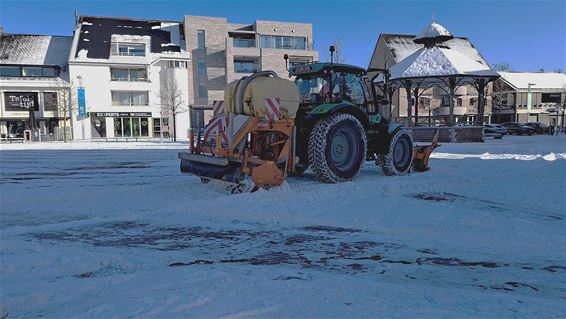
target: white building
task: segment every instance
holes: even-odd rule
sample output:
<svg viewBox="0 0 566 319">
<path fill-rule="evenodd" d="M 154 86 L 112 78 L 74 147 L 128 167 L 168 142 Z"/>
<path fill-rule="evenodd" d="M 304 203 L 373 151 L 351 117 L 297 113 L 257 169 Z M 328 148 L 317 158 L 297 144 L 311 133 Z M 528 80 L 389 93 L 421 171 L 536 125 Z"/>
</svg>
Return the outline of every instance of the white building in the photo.
<svg viewBox="0 0 566 319">
<path fill-rule="evenodd" d="M 523 72 L 499 72 L 502 77 L 495 82 L 493 91 L 494 101 L 493 120 L 495 123 L 512 122 L 538 122 L 549 125 L 553 125 L 564 126 L 564 113 L 562 111 L 566 105 L 566 74 L 561 73 Z"/>
<path fill-rule="evenodd" d="M 67 61 L 72 39 L 71 37 L 60 36 L 12 34 L 2 33 L 0 37 L 0 137 L 5 138 L 23 138 L 25 130 L 38 128 L 33 139 L 39 140 L 40 136 L 45 140 L 62 139 L 59 128 L 65 126 L 65 117 L 69 126 L 69 115 L 65 116 L 65 108 L 68 112 L 69 107 L 64 108 L 63 104 L 65 100 L 69 101 L 68 84 L 69 77 Z M 30 115 L 33 111 L 34 125 L 30 125 Z M 69 129 L 67 139 L 71 138 Z"/>
<path fill-rule="evenodd" d="M 186 139 L 190 125 L 187 65 L 191 58 L 186 51 L 182 26 L 179 22 L 84 16 L 78 19 L 69 59 L 70 80 L 77 95 L 77 105 L 74 109 L 73 125 L 74 139 L 117 138 L 146 138 L 173 137 L 175 132 L 178 139 Z M 176 111 L 172 110 L 175 103 Z"/>
</svg>

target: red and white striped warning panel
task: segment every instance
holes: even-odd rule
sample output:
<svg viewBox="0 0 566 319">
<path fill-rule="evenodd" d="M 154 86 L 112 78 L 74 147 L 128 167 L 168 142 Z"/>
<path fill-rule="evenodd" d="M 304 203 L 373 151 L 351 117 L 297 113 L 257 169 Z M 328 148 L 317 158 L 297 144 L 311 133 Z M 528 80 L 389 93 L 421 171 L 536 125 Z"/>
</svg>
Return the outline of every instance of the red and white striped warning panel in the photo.
<svg viewBox="0 0 566 319">
<path fill-rule="evenodd" d="M 213 104 L 213 114 L 214 116 L 225 113 L 224 112 L 223 103 L 225 101 L 214 101 Z"/>
<path fill-rule="evenodd" d="M 205 128 L 204 139 L 212 143 L 216 142 L 216 135 L 220 134 L 223 144 L 228 144 L 229 140 L 228 138 L 230 122 L 230 114 L 220 114 L 212 117 L 209 123 Z M 251 118 L 250 116 L 242 115 L 233 115 L 233 129 L 234 135 L 238 134 L 238 133 L 242 128 Z"/>
<path fill-rule="evenodd" d="M 280 103 L 279 98 L 267 98 L 265 104 L 265 108 L 264 115 L 271 120 L 277 120 L 281 118 L 280 107 Z"/>
</svg>

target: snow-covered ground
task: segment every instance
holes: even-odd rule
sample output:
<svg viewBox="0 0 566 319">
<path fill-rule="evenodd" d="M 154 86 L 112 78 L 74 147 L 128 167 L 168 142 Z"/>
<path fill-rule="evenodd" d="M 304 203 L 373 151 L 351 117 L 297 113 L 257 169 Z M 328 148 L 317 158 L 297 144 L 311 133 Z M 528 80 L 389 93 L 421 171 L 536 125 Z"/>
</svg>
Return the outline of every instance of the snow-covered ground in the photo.
<svg viewBox="0 0 566 319">
<path fill-rule="evenodd" d="M 202 185 L 198 178 L 178 173 L 177 148 L 186 148 L 184 144 L 79 143 L 0 145 L 1 236 L 0 249 L 0 316 L 6 312 L 10 318 L 216 317 L 229 318 L 264 317 L 512 317 L 517 318 L 566 317 L 566 137 L 535 136 L 531 137 L 507 137 L 482 144 L 442 144 L 431 161 L 432 171 L 399 177 L 385 177 L 375 165 L 367 163 L 358 181 L 339 184 L 320 184 L 310 176 L 290 178 L 281 189 L 231 196 L 217 185 Z"/>
</svg>

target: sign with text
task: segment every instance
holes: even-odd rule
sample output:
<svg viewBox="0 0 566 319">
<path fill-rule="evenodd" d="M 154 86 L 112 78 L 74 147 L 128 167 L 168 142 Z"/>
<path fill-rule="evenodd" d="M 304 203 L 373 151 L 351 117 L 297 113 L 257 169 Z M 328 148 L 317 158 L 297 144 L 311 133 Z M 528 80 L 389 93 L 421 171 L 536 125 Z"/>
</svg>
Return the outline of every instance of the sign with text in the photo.
<svg viewBox="0 0 566 319">
<path fill-rule="evenodd" d="M 78 89 L 77 95 L 78 101 L 78 110 L 79 116 L 86 116 L 87 112 L 86 113 L 86 108 L 85 89 L 81 87 L 79 88 Z"/>
<path fill-rule="evenodd" d="M 4 92 L 5 102 L 5 111 L 28 111 L 31 109 L 35 111 L 39 111 L 38 96 L 36 92 Z"/>
<path fill-rule="evenodd" d="M 95 117 L 150 117 L 152 116 L 151 112 L 91 112 L 90 114 Z"/>
</svg>

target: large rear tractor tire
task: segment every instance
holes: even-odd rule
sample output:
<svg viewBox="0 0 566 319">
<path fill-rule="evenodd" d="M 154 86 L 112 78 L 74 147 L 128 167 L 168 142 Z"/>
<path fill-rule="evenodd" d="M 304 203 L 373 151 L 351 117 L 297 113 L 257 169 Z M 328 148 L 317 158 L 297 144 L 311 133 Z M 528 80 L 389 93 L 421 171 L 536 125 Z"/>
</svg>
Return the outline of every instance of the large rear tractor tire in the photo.
<svg viewBox="0 0 566 319">
<path fill-rule="evenodd" d="M 409 131 L 401 129 L 400 128 L 392 137 L 385 154 L 378 154 L 376 161 L 376 164 L 380 166 L 384 174 L 389 176 L 394 175 L 403 175 L 409 172 L 411 168 L 413 160 L 413 140 Z"/>
<path fill-rule="evenodd" d="M 353 115 L 347 114 L 335 114 L 319 121 L 314 127 L 310 135 L 308 152 L 310 165 L 319 180 L 326 183 L 335 183 L 353 180 L 356 178 L 365 160 L 367 148 L 367 143 L 365 131 L 361 123 Z"/>
</svg>

